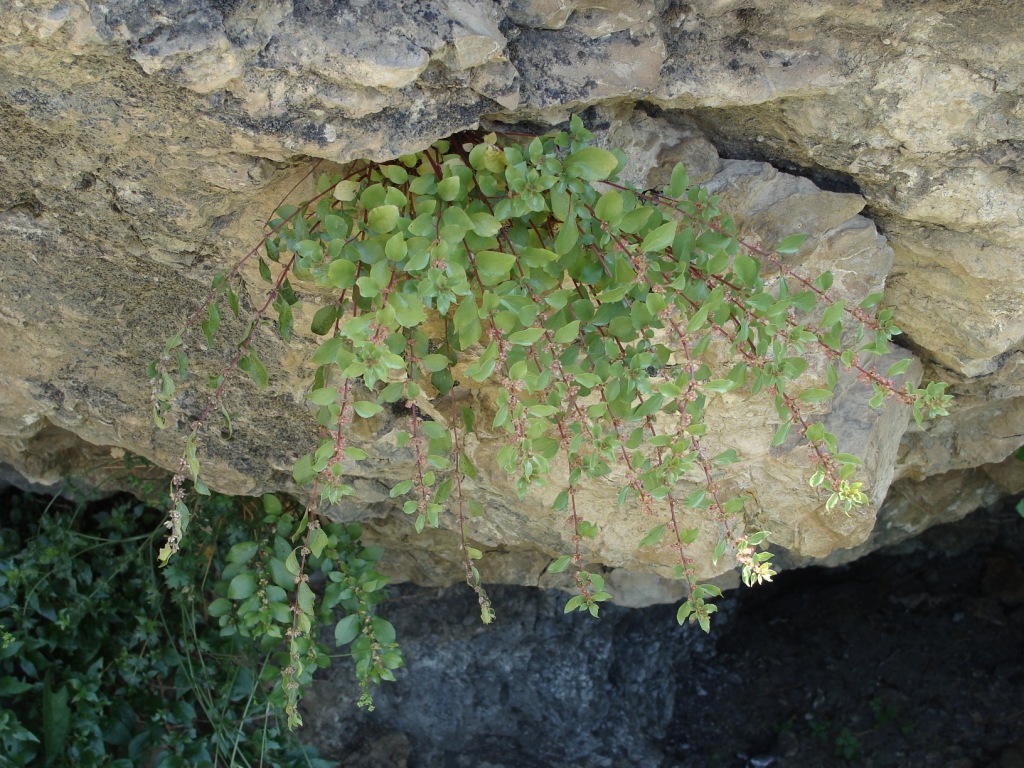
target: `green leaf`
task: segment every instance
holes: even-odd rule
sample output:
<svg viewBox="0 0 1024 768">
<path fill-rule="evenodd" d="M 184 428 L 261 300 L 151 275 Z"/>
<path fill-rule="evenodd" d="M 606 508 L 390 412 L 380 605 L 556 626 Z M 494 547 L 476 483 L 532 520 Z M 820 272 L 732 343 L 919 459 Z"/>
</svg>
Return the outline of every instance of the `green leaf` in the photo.
<svg viewBox="0 0 1024 768">
<path fill-rule="evenodd" d="M 481 211 L 470 214 L 474 233 L 481 237 L 487 238 L 496 236 L 501 229 L 501 223 L 491 214 L 485 211 Z"/>
<path fill-rule="evenodd" d="M 700 533 L 699 529 L 693 528 L 688 529 L 683 529 L 679 535 L 681 541 L 685 546 L 695 542 Z"/>
<path fill-rule="evenodd" d="M 208 307 L 207 318 L 201 322 L 202 329 L 206 338 L 208 346 L 212 347 L 215 345 L 214 336 L 220 324 L 221 318 L 218 305 L 212 302 Z"/>
<path fill-rule="evenodd" d="M 396 639 L 396 632 L 394 626 L 388 621 L 379 617 L 374 617 L 371 621 L 372 630 L 377 642 L 386 645 L 390 645 L 394 643 Z"/>
<path fill-rule="evenodd" d="M 584 147 L 569 155 L 566 159 L 564 165 L 564 170 L 567 174 L 579 177 L 588 181 L 601 181 L 608 178 L 618 166 L 618 160 L 613 153 L 607 150 L 595 147 Z"/>
<path fill-rule="evenodd" d="M 640 247 L 640 251 L 649 252 L 661 251 L 671 245 L 675 237 L 677 225 L 676 221 L 669 221 L 652 230 L 644 239 Z"/>
<path fill-rule="evenodd" d="M 826 330 L 830 329 L 837 322 L 842 318 L 845 304 L 845 301 L 838 301 L 828 307 L 823 314 L 821 322 L 821 327 Z"/>
<path fill-rule="evenodd" d="M 332 337 L 321 343 L 310 359 L 311 363 L 319 366 L 332 364 L 336 362 L 338 354 L 342 349 L 346 341 L 339 337 Z"/>
<path fill-rule="evenodd" d="M 483 382 L 490 376 L 493 371 L 497 361 L 498 355 L 498 348 L 496 343 L 492 341 L 478 360 L 466 370 L 466 375 L 478 382 Z"/>
<path fill-rule="evenodd" d="M 570 556 L 564 555 L 558 558 L 547 567 L 547 572 L 552 573 L 560 573 L 566 570 L 571 560 Z"/>
<path fill-rule="evenodd" d="M 387 258 L 395 262 L 398 262 L 404 259 L 408 253 L 408 246 L 402 232 L 397 232 L 389 238 L 385 245 L 385 254 Z"/>
<path fill-rule="evenodd" d="M 531 267 L 543 267 L 552 262 L 558 260 L 558 254 L 552 251 L 542 248 L 527 247 L 519 250 L 519 258 L 522 262 Z"/>
<path fill-rule="evenodd" d="M 640 541 L 639 545 L 640 547 L 649 546 L 653 546 L 659 543 L 667 526 L 665 524 L 661 524 L 652 528 L 646 536 Z"/>
<path fill-rule="evenodd" d="M 787 440 L 792 424 L 791 422 L 784 422 L 778 429 L 775 434 L 771 443 L 772 447 L 776 447 L 782 445 Z"/>
<path fill-rule="evenodd" d="M 696 509 L 705 508 L 708 506 L 707 494 L 707 488 L 699 488 L 687 495 L 686 499 L 684 501 L 685 506 Z"/>
<path fill-rule="evenodd" d="M 306 239 L 295 244 L 294 249 L 295 254 L 302 259 L 316 262 L 321 260 L 323 256 L 323 248 L 318 242 Z"/>
<path fill-rule="evenodd" d="M 328 269 L 328 278 L 332 286 L 339 289 L 345 289 L 354 286 L 356 281 L 356 264 L 344 258 L 339 258 L 331 263 Z"/>
<path fill-rule="evenodd" d="M 809 388 L 800 393 L 799 398 L 802 402 L 815 403 L 823 402 L 831 398 L 833 394 L 832 390 L 821 388 Z"/>
<path fill-rule="evenodd" d="M 53 765 L 66 756 L 65 746 L 71 727 L 71 711 L 68 705 L 69 690 L 65 685 L 56 690 L 51 687 L 50 675 L 47 674 L 44 683 L 42 707 L 43 711 L 43 731 L 47 765 Z"/>
<path fill-rule="evenodd" d="M 370 455 L 364 450 L 354 446 L 349 446 L 344 449 L 345 455 L 350 459 L 357 461 L 366 460 Z"/>
<path fill-rule="evenodd" d="M 253 381 L 260 390 L 266 389 L 268 385 L 268 376 L 265 368 L 257 357 L 252 352 L 239 360 L 238 367 L 250 376 Z"/>
<path fill-rule="evenodd" d="M 336 401 L 339 392 L 334 387 L 324 387 L 313 390 L 309 396 L 309 400 L 314 404 L 318 406 L 330 405 Z"/>
<path fill-rule="evenodd" d="M 320 526 L 310 531 L 309 545 L 312 555 L 318 559 L 321 555 L 325 547 L 329 542 L 329 537 Z"/>
<path fill-rule="evenodd" d="M 555 252 L 560 255 L 565 255 L 571 251 L 578 241 L 579 235 L 578 227 L 574 219 L 562 224 L 553 246 Z"/>
<path fill-rule="evenodd" d="M 314 612 L 315 596 L 312 590 L 306 581 L 301 581 L 298 586 L 296 598 L 297 603 L 301 612 L 307 615 L 312 615 Z"/>
<path fill-rule="evenodd" d="M 449 202 L 453 201 L 458 197 L 461 190 L 461 179 L 457 176 L 451 176 L 438 182 L 437 187 L 438 196 L 443 200 Z"/>
<path fill-rule="evenodd" d="M 742 253 L 738 253 L 734 258 L 734 269 L 741 282 L 746 286 L 753 286 L 757 279 L 760 269 L 760 264 L 754 259 Z"/>
<path fill-rule="evenodd" d="M 537 342 L 544 333 L 544 329 L 535 327 L 521 330 L 510 335 L 507 340 L 511 344 L 523 346 L 530 346 Z"/>
<path fill-rule="evenodd" d="M 706 382 L 702 385 L 705 390 L 710 392 L 721 393 L 729 392 L 736 388 L 736 383 L 728 379 L 719 379 Z"/>
<path fill-rule="evenodd" d="M 320 308 L 314 315 L 311 322 L 311 330 L 315 335 L 324 336 L 331 332 L 338 317 L 339 308 L 334 304 L 329 304 Z"/>
<path fill-rule="evenodd" d="M 225 615 L 231 611 L 232 605 L 230 601 L 226 598 L 219 598 L 211 602 L 207 607 L 207 614 L 212 617 L 216 618 Z"/>
<path fill-rule="evenodd" d="M 263 495 L 261 499 L 264 510 L 267 515 L 279 515 L 282 511 L 283 508 L 281 502 L 276 495 L 267 493 Z"/>
<path fill-rule="evenodd" d="M 422 300 L 417 295 L 392 292 L 388 298 L 388 304 L 395 310 L 395 317 L 401 326 L 407 328 L 413 328 L 425 322 L 426 317 Z"/>
<path fill-rule="evenodd" d="M 429 354 L 423 357 L 420 362 L 427 371 L 431 372 L 435 372 L 443 370 L 449 367 L 451 363 L 446 355 L 436 354 Z"/>
<path fill-rule="evenodd" d="M 542 404 L 528 406 L 527 410 L 530 416 L 547 417 L 553 415 L 562 411 L 562 408 L 550 405 Z"/>
<path fill-rule="evenodd" d="M 781 241 L 776 247 L 775 252 L 781 254 L 794 254 L 798 252 L 800 248 L 806 240 L 808 235 L 803 233 L 788 236 Z"/>
<path fill-rule="evenodd" d="M 879 304 L 884 297 L 884 293 L 879 292 L 870 294 L 860 303 L 859 307 L 862 309 L 869 309 Z"/>
<path fill-rule="evenodd" d="M 603 194 L 595 206 L 595 213 L 598 219 L 605 222 L 613 224 L 617 223 L 622 216 L 623 208 L 623 199 L 621 193 L 611 189 Z"/>
<path fill-rule="evenodd" d="M 562 344 L 569 344 L 575 341 L 578 337 L 580 329 L 580 320 L 573 320 L 554 333 L 554 342 Z"/>
<path fill-rule="evenodd" d="M 234 600 L 243 600 L 249 597 L 256 591 L 257 585 L 255 573 L 251 571 L 245 571 L 238 574 L 230 581 L 227 592 L 227 598 Z"/>
<path fill-rule="evenodd" d="M 912 362 L 912 358 L 906 358 L 897 362 L 888 368 L 886 376 L 896 376 L 905 374 Z"/>
<path fill-rule="evenodd" d="M 625 215 L 619 223 L 619 231 L 629 234 L 634 234 L 644 227 L 654 213 L 653 209 L 646 206 L 636 208 Z"/>
<path fill-rule="evenodd" d="M 406 183 L 408 179 L 408 171 L 400 165 L 386 165 L 379 167 L 380 172 L 390 181 L 395 184 L 400 185 Z"/>
<path fill-rule="evenodd" d="M 305 454 L 297 460 L 293 467 L 292 472 L 293 478 L 298 486 L 303 486 L 313 481 L 317 473 L 313 470 L 313 460 L 311 454 Z"/>
<path fill-rule="evenodd" d="M 254 557 L 259 549 L 258 543 L 254 541 L 247 541 L 237 543 L 230 548 L 227 554 L 226 558 L 229 563 L 245 563 Z"/>
<path fill-rule="evenodd" d="M 709 306 L 704 303 L 689 319 L 686 327 L 687 333 L 694 333 L 702 329 L 707 322 L 709 311 Z"/>
<path fill-rule="evenodd" d="M 381 233 L 390 233 L 396 226 L 400 217 L 400 213 L 399 208 L 395 205 L 382 205 L 370 210 L 367 215 L 368 224 L 375 231 Z"/>
<path fill-rule="evenodd" d="M 678 198 L 684 195 L 689 186 L 689 178 L 685 166 L 680 162 L 674 167 L 670 178 L 669 195 L 674 198 Z"/>
<path fill-rule="evenodd" d="M 353 408 L 358 415 L 363 418 L 370 418 L 380 413 L 383 409 L 380 405 L 371 401 L 361 400 L 353 402 Z"/>
<path fill-rule="evenodd" d="M 361 183 L 353 180 L 343 180 L 338 183 L 334 189 L 333 195 L 335 199 L 341 202 L 349 202 L 355 200 L 359 193 L 361 187 Z"/>
<path fill-rule="evenodd" d="M 431 214 L 421 214 L 412 221 L 408 228 L 409 234 L 418 237 L 432 237 L 436 234 L 437 222 L 435 216 Z"/>
<path fill-rule="evenodd" d="M 726 539 L 722 538 L 724 539 L 720 539 L 712 555 L 712 561 L 713 565 L 717 566 L 718 561 L 724 553 L 727 545 Z"/>
<path fill-rule="evenodd" d="M 487 286 L 495 285 L 507 279 L 512 268 L 517 260 L 515 254 L 496 251 L 482 251 L 476 254 L 476 267 L 478 275 L 482 283 Z"/>
<path fill-rule="evenodd" d="M 335 630 L 335 644 L 340 647 L 352 642 L 360 633 L 361 627 L 360 616 L 357 614 L 351 614 L 341 619 L 336 625 Z"/>
<path fill-rule="evenodd" d="M 390 498 L 396 498 L 409 492 L 413 487 L 413 480 L 406 480 L 398 483 L 392 488 L 389 494 Z"/>
<path fill-rule="evenodd" d="M 729 448 L 714 457 L 713 461 L 716 466 L 721 466 L 737 462 L 740 460 L 737 452 L 734 448 Z"/>
</svg>

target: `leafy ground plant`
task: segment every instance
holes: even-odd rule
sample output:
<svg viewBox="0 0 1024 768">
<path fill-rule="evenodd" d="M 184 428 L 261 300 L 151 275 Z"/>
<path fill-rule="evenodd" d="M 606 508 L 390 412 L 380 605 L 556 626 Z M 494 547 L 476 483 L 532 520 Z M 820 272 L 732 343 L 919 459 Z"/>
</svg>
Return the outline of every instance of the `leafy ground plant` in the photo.
<svg viewBox="0 0 1024 768">
<path fill-rule="evenodd" d="M 708 436 L 706 413 L 725 392 L 769 393 L 779 414 L 773 446 L 800 439 L 809 447 L 809 484 L 822 490 L 823 506 L 853 513 L 867 498 L 855 475 L 860 459 L 842 451 L 835 436 L 809 414 L 831 396 L 843 368 L 871 386 L 875 408 L 888 397 L 912 407 L 916 420 L 947 413 L 944 383 L 918 388 L 897 382 L 909 359 L 878 372 L 872 363 L 899 331 L 877 293 L 852 306 L 834 296 L 829 272 L 812 278 L 795 273 L 785 261 L 806 239 L 794 234 L 767 251 L 746 241 L 707 190 L 690 185 L 685 168 L 677 165 L 665 190 L 639 192 L 616 180 L 626 161 L 622 152 L 596 147 L 580 119 L 573 118 L 567 131 L 536 137 L 467 134 L 389 162 L 355 162 L 342 174 L 321 176 L 314 199 L 277 210 L 260 245 L 215 280 L 206 303 L 169 342 L 151 369 L 156 423 L 163 427 L 187 370 L 186 333 L 199 326 L 212 347 L 225 311 L 239 316 L 242 264 L 254 259 L 270 288 L 217 378 L 205 410 L 193 420 L 178 473 L 172 482 L 169 536 L 160 560 L 169 562 L 189 528 L 190 513 L 182 498 L 188 481 L 204 492 L 197 456 L 203 430 L 223 405 L 224 381 L 239 369 L 264 389 L 270 377 L 253 344 L 262 326 L 271 324 L 290 341 L 300 291 L 328 296 L 313 317 L 310 331 L 323 339 L 310 359 L 316 370 L 308 398 L 321 428 L 320 442 L 294 465 L 294 480 L 309 490 L 304 536 L 286 559 L 299 588 L 290 638 L 297 643 L 315 631 L 309 594 L 301 590 L 311 556 L 319 556 L 322 510 L 355 492 L 346 479 L 373 447 L 354 443 L 353 421 L 375 419 L 385 407 L 404 406 L 409 426 L 396 437 L 415 469 L 390 491 L 418 530 L 439 524 L 444 513 L 461 534 L 460 550 L 467 581 L 478 594 L 484 623 L 494 615 L 475 563 L 483 554 L 470 544 L 469 525 L 484 510 L 465 488 L 479 474 L 464 447 L 475 430 L 502 436 L 497 465 L 512 476 L 521 497 L 543 482 L 560 487 L 552 505 L 565 518 L 569 545 L 548 570 L 571 570 L 577 589 L 565 608 L 596 614 L 610 596 L 601 574 L 587 569 L 581 544 L 599 533 L 576 501 L 582 487 L 613 475 L 623 478 L 617 503 L 650 519 L 650 530 L 637 546 L 669 548 L 675 555 L 674 575 L 689 587 L 677 617 L 708 630 L 718 588 L 701 582 L 687 549 L 699 532 L 683 525 L 683 512 L 707 515 L 720 531 L 713 559 L 732 558 L 749 586 L 774 576 L 766 532 L 748 528 L 743 517 L 746 497 L 723 492 L 721 468 L 741 458 L 725 436 Z M 449 394 L 459 381 L 496 390 L 495 415 L 486 425 L 451 397 L 445 413 L 427 408 Z M 825 387 L 797 386 L 812 355 L 828 361 Z M 382 644 L 375 625 L 364 621 L 358 630 L 372 648 Z M 711 346 L 726 350 L 727 365 L 709 362 Z M 385 679 L 388 663 L 375 663 L 369 679 Z"/>
<path fill-rule="evenodd" d="M 160 512 L 130 498 L 88 505 L 5 492 L 0 535 L 0 766 L 130 767 L 135 766 L 275 766 L 328 768 L 312 749 L 302 746 L 286 728 L 279 678 L 288 656 L 266 641 L 257 645 L 244 636 L 244 626 L 261 618 L 258 610 L 246 610 L 238 592 L 241 552 L 254 537 L 272 544 L 298 522 L 271 500 L 272 516 L 258 506 L 216 495 L 197 503 L 206 522 L 193 527 L 192 540 L 172 565 L 157 569 Z M 231 609 L 209 616 L 205 606 L 229 599 Z"/>
</svg>

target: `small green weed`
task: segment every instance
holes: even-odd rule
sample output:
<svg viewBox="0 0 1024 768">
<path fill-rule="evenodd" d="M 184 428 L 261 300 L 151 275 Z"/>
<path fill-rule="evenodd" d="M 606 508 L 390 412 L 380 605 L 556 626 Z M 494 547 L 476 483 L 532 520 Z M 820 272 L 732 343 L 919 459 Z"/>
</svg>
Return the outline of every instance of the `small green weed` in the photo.
<svg viewBox="0 0 1024 768">
<path fill-rule="evenodd" d="M 174 563 L 161 570 L 156 567 L 161 514 L 132 499 L 123 498 L 89 506 L 7 492 L 0 499 L 3 511 L 0 539 L 0 765 L 92 768 L 239 766 L 273 765 L 291 768 L 325 768 L 330 765 L 292 737 L 281 714 L 286 698 L 280 688 L 280 668 L 289 662 L 281 643 L 254 643 L 245 637 L 246 627 L 267 617 L 243 599 L 238 585 L 259 569 L 261 553 L 242 563 L 238 554 L 253 537 L 272 543 L 299 523 L 287 511 L 268 501 L 273 515 L 257 504 L 213 496 L 202 501 L 203 523 L 194 527 L 192 539 Z M 372 571 L 351 561 L 376 554 L 358 548 L 358 530 L 346 529 L 333 546 L 354 571 L 366 575 Z M 355 597 L 335 592 L 323 605 L 349 605 L 358 616 Z"/>
</svg>

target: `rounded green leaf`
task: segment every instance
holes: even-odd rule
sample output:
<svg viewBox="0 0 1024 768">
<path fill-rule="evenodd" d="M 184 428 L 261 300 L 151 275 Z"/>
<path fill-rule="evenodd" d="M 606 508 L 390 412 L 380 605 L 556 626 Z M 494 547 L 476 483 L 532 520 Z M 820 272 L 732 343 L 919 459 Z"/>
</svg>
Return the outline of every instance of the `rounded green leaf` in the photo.
<svg viewBox="0 0 1024 768">
<path fill-rule="evenodd" d="M 595 213 L 600 220 L 610 224 L 616 224 L 622 216 L 623 208 L 623 200 L 620 192 L 612 190 L 604 193 L 598 201 L 595 207 Z"/>
<path fill-rule="evenodd" d="M 448 202 L 453 201 L 458 197 L 461 189 L 461 180 L 456 176 L 451 176 L 437 183 L 437 194 L 443 200 Z"/>
<path fill-rule="evenodd" d="M 574 152 L 566 158 L 564 169 L 567 174 L 577 176 L 588 181 L 600 181 L 608 178 L 618 165 L 618 159 L 610 151 L 596 147 L 585 147 Z"/>
<path fill-rule="evenodd" d="M 400 213 L 398 207 L 394 205 L 382 205 L 370 210 L 367 215 L 369 226 L 374 230 L 381 233 L 390 233 L 396 226 L 400 217 Z"/>
<path fill-rule="evenodd" d="M 348 644 L 360 634 L 361 625 L 358 614 L 351 614 L 341 619 L 336 625 L 335 630 L 335 642 L 337 646 L 342 646 Z"/>
<path fill-rule="evenodd" d="M 335 186 L 333 194 L 335 199 L 342 202 L 349 202 L 355 200 L 358 195 L 361 186 L 360 182 L 349 180 L 343 180 Z"/>
<path fill-rule="evenodd" d="M 547 569 L 548 573 L 560 573 L 566 570 L 570 562 L 571 558 L 567 555 L 563 555 L 558 558 L 549 565 Z"/>
<path fill-rule="evenodd" d="M 580 320 L 573 320 L 558 330 L 554 335 L 555 342 L 563 344 L 567 344 L 576 340 L 578 336 L 580 328 Z"/>
<path fill-rule="evenodd" d="M 235 600 L 242 600 L 252 595 L 256 590 L 257 585 L 255 573 L 250 571 L 246 571 L 236 575 L 229 583 L 227 594 L 228 598 Z"/>
<path fill-rule="evenodd" d="M 408 252 L 408 247 L 402 233 L 398 232 L 391 237 L 385 245 L 385 253 L 387 257 L 393 261 L 400 261 L 405 258 Z"/>
<path fill-rule="evenodd" d="M 218 598 L 211 603 L 207 608 L 208 615 L 215 617 L 219 617 L 227 614 L 231 610 L 232 604 L 227 598 Z"/>
<path fill-rule="evenodd" d="M 413 482 L 410 480 L 406 480 L 398 483 L 392 488 L 389 494 L 390 498 L 395 498 L 409 492 L 413 486 Z"/>
<path fill-rule="evenodd" d="M 330 332 L 334 324 L 338 318 L 338 307 L 334 304 L 330 304 L 320 308 L 314 315 L 311 322 L 311 330 L 314 334 L 322 336 Z"/>
<path fill-rule="evenodd" d="M 781 254 L 796 254 L 809 235 L 801 233 L 801 234 L 790 235 L 782 240 L 775 249 L 775 252 Z"/>
<path fill-rule="evenodd" d="M 408 173 L 406 169 L 399 165 L 386 165 L 380 167 L 381 173 L 390 181 L 395 184 L 404 184 L 408 179 Z"/>
<path fill-rule="evenodd" d="M 371 622 L 372 629 L 377 642 L 388 646 L 396 641 L 396 634 L 395 629 L 389 621 L 379 617 L 374 617 Z"/>
<path fill-rule="evenodd" d="M 328 405 L 336 401 L 338 394 L 337 388 L 329 387 L 324 387 L 313 390 L 309 396 L 309 400 L 314 404 L 320 406 Z"/>
<path fill-rule="evenodd" d="M 421 363 L 426 370 L 432 372 L 436 372 L 447 368 L 450 364 L 449 358 L 441 354 L 428 354 L 421 359 Z"/>
<path fill-rule="evenodd" d="M 248 541 L 244 542 L 240 542 L 232 546 L 229 550 L 226 558 L 229 563 L 244 563 L 251 559 L 255 556 L 259 548 L 258 542 L 253 541 Z"/>
<path fill-rule="evenodd" d="M 669 221 L 652 230 L 644 239 L 640 246 L 640 250 L 647 252 L 661 251 L 671 245 L 675 237 L 677 222 L 673 221 Z"/>
<path fill-rule="evenodd" d="M 495 217 L 489 213 L 481 211 L 469 215 L 472 222 L 473 231 L 480 237 L 494 237 L 501 229 L 501 225 Z"/>
<path fill-rule="evenodd" d="M 514 254 L 497 251 L 481 251 L 476 256 L 476 267 L 478 275 L 482 283 L 487 286 L 495 285 L 508 278 L 510 272 L 515 263 L 516 259 Z"/>
<path fill-rule="evenodd" d="M 579 237 L 578 227 L 574 219 L 562 225 L 556 238 L 553 247 L 555 252 L 560 255 L 565 255 L 571 251 L 578 241 Z"/>
<path fill-rule="evenodd" d="M 343 289 L 352 287 L 355 283 L 356 279 L 356 264 L 346 259 L 342 258 L 336 260 L 331 263 L 328 269 L 328 278 L 332 286 L 336 288 Z"/>
<path fill-rule="evenodd" d="M 353 408 L 358 415 L 363 418 L 370 418 L 381 412 L 383 410 L 381 406 L 371 401 L 361 400 L 353 402 Z"/>
</svg>

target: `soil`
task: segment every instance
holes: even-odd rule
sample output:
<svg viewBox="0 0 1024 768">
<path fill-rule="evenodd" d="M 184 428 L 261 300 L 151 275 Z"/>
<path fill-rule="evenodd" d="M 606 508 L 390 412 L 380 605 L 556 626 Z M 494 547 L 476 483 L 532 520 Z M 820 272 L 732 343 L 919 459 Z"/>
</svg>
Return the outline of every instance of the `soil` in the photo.
<svg viewBox="0 0 1024 768">
<path fill-rule="evenodd" d="M 562 613 L 565 594 L 499 586 L 491 589 L 499 620 L 489 628 L 480 625 L 473 594 L 465 587 L 439 591 L 399 586 L 384 611 L 398 630 L 407 662 L 397 683 L 380 688 L 374 713 L 353 708 L 357 693 L 350 670 L 340 660 L 306 700 L 307 738 L 342 766 L 529 768 L 537 766 L 697 768 L 833 766 L 979 768 L 1024 768 L 1024 522 L 1011 503 L 932 530 L 907 543 L 831 570 L 812 568 L 781 573 L 773 584 L 727 594 L 710 635 L 675 624 L 675 606 L 602 609 L 600 620 Z"/>
</svg>

